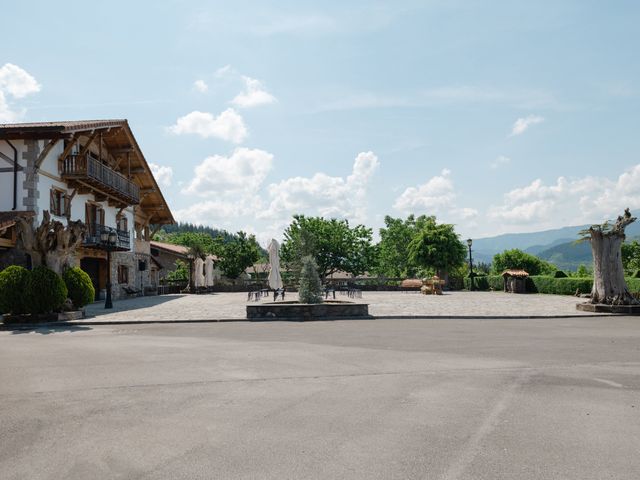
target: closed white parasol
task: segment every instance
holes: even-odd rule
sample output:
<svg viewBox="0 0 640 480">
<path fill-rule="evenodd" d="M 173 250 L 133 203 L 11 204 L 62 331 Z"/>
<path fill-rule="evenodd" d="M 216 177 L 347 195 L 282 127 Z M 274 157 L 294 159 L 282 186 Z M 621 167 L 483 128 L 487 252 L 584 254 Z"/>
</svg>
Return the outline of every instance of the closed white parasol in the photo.
<svg viewBox="0 0 640 480">
<path fill-rule="evenodd" d="M 210 255 L 206 257 L 205 264 L 205 286 L 210 287 L 214 285 L 214 276 L 213 272 L 214 268 L 212 255 L 211 257 Z"/>
<path fill-rule="evenodd" d="M 196 288 L 205 286 L 204 265 L 204 261 L 198 257 L 194 263 L 194 282 Z"/>
<path fill-rule="evenodd" d="M 270 267 L 270 271 L 268 279 L 269 287 L 275 290 L 280 289 L 284 286 L 283 285 L 280 271 L 279 246 L 278 242 L 274 239 L 272 239 L 268 247 L 269 259 Z"/>
</svg>

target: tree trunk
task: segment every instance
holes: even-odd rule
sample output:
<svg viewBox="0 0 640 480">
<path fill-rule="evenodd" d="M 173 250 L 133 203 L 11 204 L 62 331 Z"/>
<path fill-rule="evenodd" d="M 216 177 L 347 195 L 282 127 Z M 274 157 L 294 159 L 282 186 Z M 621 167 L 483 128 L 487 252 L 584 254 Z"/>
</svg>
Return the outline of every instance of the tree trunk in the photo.
<svg viewBox="0 0 640 480">
<path fill-rule="evenodd" d="M 82 243 L 86 229 L 85 225 L 80 221 L 69 221 L 66 227 L 59 221 L 52 220 L 48 211 L 44 211 L 42 223 L 35 229 L 32 219 L 22 219 L 18 220 L 19 247 L 31 256 L 32 266 L 46 265 L 60 275 L 66 267 L 74 264 L 74 258 L 76 250 Z"/>
<path fill-rule="evenodd" d="M 591 303 L 614 305 L 627 305 L 640 303 L 629 293 L 625 280 L 621 254 L 621 246 L 625 238 L 624 229 L 635 220 L 626 208 L 624 216 L 620 216 L 613 227 L 609 230 L 607 224 L 600 226 L 592 226 L 589 231 L 594 263 L 594 280 L 591 295 Z"/>
</svg>

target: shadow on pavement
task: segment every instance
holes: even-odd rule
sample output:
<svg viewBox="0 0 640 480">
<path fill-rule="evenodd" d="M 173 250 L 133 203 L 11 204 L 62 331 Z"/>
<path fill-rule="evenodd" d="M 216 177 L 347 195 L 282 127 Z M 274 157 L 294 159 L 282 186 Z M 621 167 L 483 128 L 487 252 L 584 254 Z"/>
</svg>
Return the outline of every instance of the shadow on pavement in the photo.
<svg viewBox="0 0 640 480">
<path fill-rule="evenodd" d="M 14 335 L 20 334 L 35 333 L 46 335 L 57 333 L 69 332 L 72 333 L 92 330 L 92 327 L 77 325 L 49 325 L 43 324 L 41 325 L 4 325 L 1 330 L 9 331 Z"/>
<path fill-rule="evenodd" d="M 113 309 L 104 309 L 104 301 L 96 302 L 86 307 L 86 318 L 98 317 L 102 315 L 109 314 L 117 312 L 133 310 L 152 307 L 174 300 L 184 297 L 188 294 L 172 294 L 168 295 L 165 295 L 138 297 L 127 299 L 118 300 L 113 302 Z"/>
</svg>

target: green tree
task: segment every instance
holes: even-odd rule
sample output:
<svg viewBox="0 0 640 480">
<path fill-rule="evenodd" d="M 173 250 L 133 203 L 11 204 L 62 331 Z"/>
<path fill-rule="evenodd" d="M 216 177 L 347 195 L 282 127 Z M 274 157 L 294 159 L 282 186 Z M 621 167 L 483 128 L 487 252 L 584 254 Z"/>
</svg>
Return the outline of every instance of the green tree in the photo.
<svg viewBox="0 0 640 480">
<path fill-rule="evenodd" d="M 181 260 L 175 260 L 175 269 L 167 274 L 166 278 L 170 281 L 188 281 L 190 273 L 190 266 L 185 262 Z"/>
<path fill-rule="evenodd" d="M 500 274 L 507 269 L 522 269 L 531 275 L 548 275 L 552 274 L 557 270 L 555 266 L 535 256 L 518 249 L 512 249 L 496 254 L 493 258 L 493 269 L 495 274 Z"/>
<path fill-rule="evenodd" d="M 626 274 L 630 275 L 634 273 L 638 270 L 640 270 L 640 243 L 636 240 L 629 242 L 624 242 L 621 249 L 622 255 L 622 261 L 624 270 Z"/>
<path fill-rule="evenodd" d="M 347 272 L 355 276 L 360 275 L 371 269 L 375 261 L 375 248 L 372 242 L 372 230 L 360 224 L 351 228 L 347 220 L 327 219 L 320 217 L 307 217 L 303 215 L 295 215 L 293 220 L 284 233 L 284 240 L 281 251 L 282 260 L 291 270 L 300 270 L 302 257 L 312 256 L 317 263 L 319 275 L 324 278 L 340 270 Z"/>
<path fill-rule="evenodd" d="M 254 235 L 247 236 L 246 232 L 239 231 L 233 240 L 225 243 L 221 242 L 218 247 L 218 255 L 219 259 L 217 263 L 224 275 L 232 279 L 239 277 L 246 269 L 251 266 L 261 258 L 261 249 Z"/>
<path fill-rule="evenodd" d="M 376 273 L 389 277 L 414 277 L 417 273 L 420 266 L 413 262 L 409 255 L 408 246 L 418 232 L 426 225 L 428 217 L 423 215 L 416 218 L 412 215 L 409 215 L 406 220 L 389 216 L 384 216 L 385 227 L 380 229 L 380 241 L 378 245 L 378 255 L 376 269 Z"/>
<path fill-rule="evenodd" d="M 434 269 L 441 278 L 446 278 L 451 269 L 461 266 L 465 262 L 466 250 L 452 224 L 437 224 L 435 216 L 425 217 L 424 223 L 414 236 L 408 246 L 408 252 L 410 261 L 424 269 Z"/>
<path fill-rule="evenodd" d="M 206 233 L 196 232 L 181 232 L 177 233 L 165 234 L 163 241 L 174 244 L 188 247 L 194 251 L 194 253 L 201 253 L 198 256 L 209 254 L 217 254 L 220 249 L 220 241 Z"/>
</svg>

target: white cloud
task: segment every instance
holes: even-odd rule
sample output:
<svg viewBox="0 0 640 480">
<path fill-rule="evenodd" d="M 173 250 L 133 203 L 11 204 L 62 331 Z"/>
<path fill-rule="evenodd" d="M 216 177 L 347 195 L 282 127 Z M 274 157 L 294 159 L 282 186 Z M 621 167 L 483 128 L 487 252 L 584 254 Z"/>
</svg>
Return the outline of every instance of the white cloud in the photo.
<svg viewBox="0 0 640 480">
<path fill-rule="evenodd" d="M 377 157 L 371 152 L 362 152 L 357 155 L 350 175 L 346 177 L 333 177 L 323 173 L 318 173 L 309 178 L 303 177 L 293 177 L 265 186 L 266 177 L 273 167 L 273 155 L 265 151 L 237 148 L 230 157 L 210 156 L 195 168 L 195 178 L 182 190 L 182 194 L 198 196 L 204 199 L 176 212 L 176 218 L 200 224 L 208 224 L 232 230 L 239 228 L 238 218 L 243 218 L 247 221 L 262 226 L 257 234 L 260 239 L 279 238 L 295 213 L 332 217 L 345 218 L 358 222 L 366 222 L 366 196 L 369 182 L 379 165 Z"/>
<path fill-rule="evenodd" d="M 198 91 L 199 92 L 204 93 L 208 91 L 208 87 L 207 83 L 203 80 L 199 79 L 195 81 L 193 85 L 194 89 Z"/>
<path fill-rule="evenodd" d="M 640 163 L 626 171 L 614 180 L 604 177 L 589 176 L 570 179 L 559 177 L 554 184 L 546 185 L 540 178 L 523 187 L 514 189 L 505 194 L 502 205 L 490 207 L 488 214 L 489 219 L 510 225 L 525 226 L 530 230 L 556 227 L 565 225 L 598 222 L 617 216 L 628 206 L 633 210 L 640 209 Z"/>
<path fill-rule="evenodd" d="M 512 127 L 512 131 L 510 136 L 515 136 L 523 134 L 530 126 L 543 122 L 544 118 L 540 116 L 534 115 L 530 115 L 523 118 L 518 118 L 515 122 Z"/>
<path fill-rule="evenodd" d="M 184 134 L 196 134 L 204 138 L 215 137 L 235 143 L 241 143 L 246 138 L 248 133 L 242 116 L 233 109 L 229 108 L 221 113 L 216 117 L 210 113 L 206 112 L 194 111 L 182 117 L 178 118 L 175 125 L 169 127 L 169 131 L 177 135 Z"/>
<path fill-rule="evenodd" d="M 234 68 L 230 65 L 228 64 L 224 66 L 219 68 L 218 68 L 214 74 L 215 78 L 222 78 L 236 73 Z"/>
<path fill-rule="evenodd" d="M 0 122 L 4 122 L 8 123 L 20 121 L 27 111 L 24 109 L 17 109 L 9 103 L 8 97 L 15 99 L 21 99 L 28 95 L 40 92 L 41 86 L 34 77 L 20 67 L 10 63 L 7 63 L 0 68 Z"/>
<path fill-rule="evenodd" d="M 158 165 L 154 163 L 149 163 L 149 166 L 156 180 L 159 184 L 168 187 L 172 184 L 173 171 L 171 167 Z"/>
<path fill-rule="evenodd" d="M 359 153 L 354 161 L 352 172 L 346 178 L 330 176 L 324 173 L 317 173 L 310 177 L 293 177 L 269 185 L 267 189 L 270 200 L 269 207 L 259 213 L 259 218 L 286 220 L 292 215 L 297 213 L 329 217 L 350 219 L 357 222 L 365 222 L 367 214 L 366 199 L 369 181 L 379 166 L 378 157 L 371 151 Z"/>
<path fill-rule="evenodd" d="M 499 104 L 522 108 L 547 108 L 558 107 L 559 102 L 553 95 L 545 91 L 521 89 L 499 89 L 476 86 L 444 86 L 420 90 L 404 94 L 396 94 L 390 95 L 386 93 L 368 92 L 347 93 L 336 99 L 324 100 L 316 110 L 321 111 L 327 111 L 378 108 L 419 108 L 445 106 L 463 104 Z"/>
<path fill-rule="evenodd" d="M 0 68 L 0 90 L 18 99 L 22 98 L 30 94 L 36 93 L 40 91 L 41 87 L 33 76 L 18 66 L 10 63 L 7 63 Z"/>
<path fill-rule="evenodd" d="M 204 197 L 215 196 L 220 198 L 226 195 L 232 195 L 249 193 L 254 194 L 263 183 L 273 164 L 273 155 L 263 150 L 243 148 L 238 148 L 228 157 L 217 155 L 208 157 L 199 165 L 195 169 L 195 176 L 187 187 L 183 189 L 183 193 Z"/>
<path fill-rule="evenodd" d="M 417 211 L 432 213 L 440 213 L 454 207 L 456 196 L 453 184 L 450 177 L 451 173 L 449 169 L 443 169 L 440 175 L 434 176 L 425 183 L 414 187 L 408 187 L 395 201 L 393 207 L 398 210 L 407 213 L 413 213 Z"/>
<path fill-rule="evenodd" d="M 276 102 L 276 98 L 265 90 L 264 87 L 260 81 L 244 75 L 242 78 L 245 84 L 245 90 L 236 96 L 231 102 L 235 105 L 242 108 L 249 108 Z"/>
<path fill-rule="evenodd" d="M 490 166 L 492 169 L 496 169 L 502 166 L 509 164 L 511 161 L 511 159 L 505 156 L 500 155 L 502 156 L 497 157 L 493 162 L 491 162 Z"/>
</svg>

